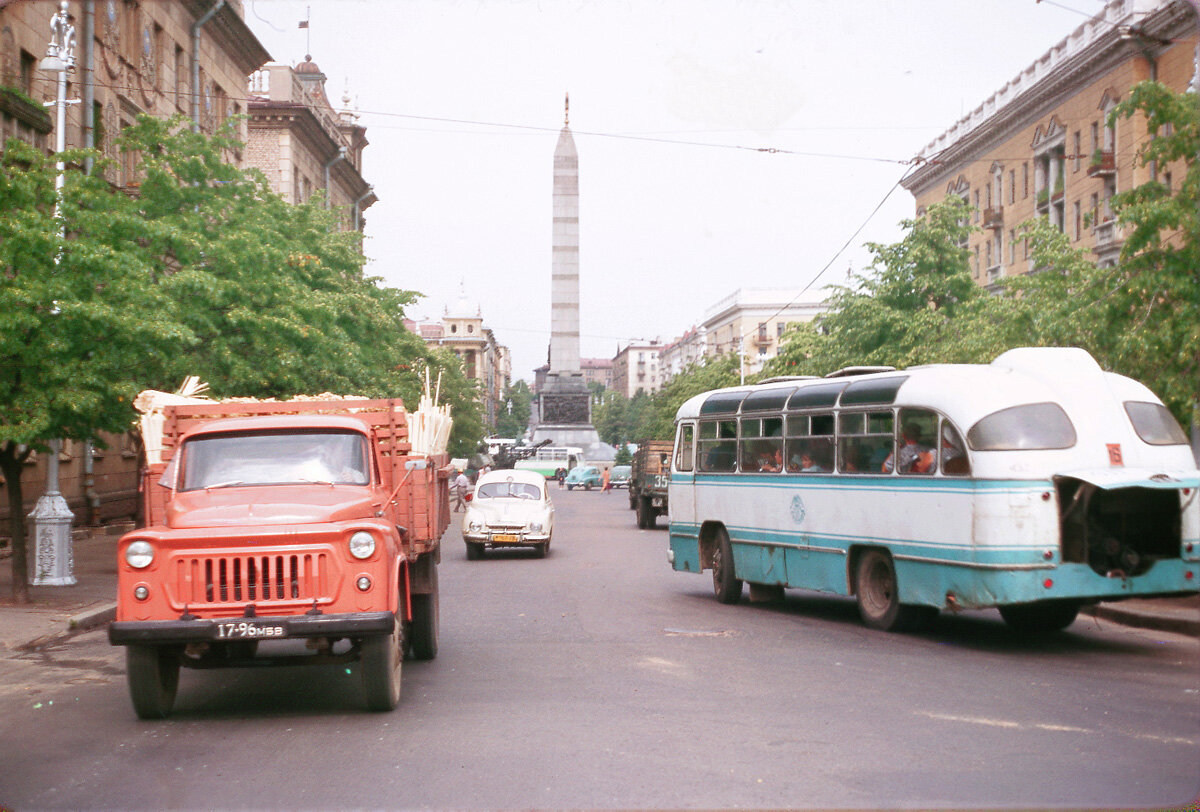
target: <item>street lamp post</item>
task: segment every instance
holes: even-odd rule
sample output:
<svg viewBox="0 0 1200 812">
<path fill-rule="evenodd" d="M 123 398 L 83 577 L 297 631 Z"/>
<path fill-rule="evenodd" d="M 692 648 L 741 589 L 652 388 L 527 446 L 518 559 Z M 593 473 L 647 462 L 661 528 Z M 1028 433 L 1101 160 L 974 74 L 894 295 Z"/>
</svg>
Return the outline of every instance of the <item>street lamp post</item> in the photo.
<svg viewBox="0 0 1200 812">
<path fill-rule="evenodd" d="M 73 515 L 59 488 L 59 456 L 62 440 L 51 440 L 46 471 L 46 490 L 31 514 L 35 528 L 34 586 L 69 586 L 75 584 L 71 543 L 71 527 Z M 58 72 L 56 109 L 56 198 L 54 214 L 61 238 L 66 238 L 61 206 L 65 168 L 61 156 L 65 149 L 67 73 L 75 66 L 75 31 L 68 12 L 68 1 L 62 0 L 59 10 L 51 20 L 51 37 L 45 57 L 39 65 L 40 69 Z M 55 260 L 56 268 L 61 258 L 61 249 Z"/>
</svg>

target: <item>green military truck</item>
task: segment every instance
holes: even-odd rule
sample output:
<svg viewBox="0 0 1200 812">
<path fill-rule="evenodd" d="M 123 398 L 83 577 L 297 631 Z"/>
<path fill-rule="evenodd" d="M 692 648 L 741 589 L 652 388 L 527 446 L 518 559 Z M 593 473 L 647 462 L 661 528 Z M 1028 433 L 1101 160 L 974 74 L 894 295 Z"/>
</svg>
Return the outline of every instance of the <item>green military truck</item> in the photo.
<svg viewBox="0 0 1200 812">
<path fill-rule="evenodd" d="M 657 516 L 668 514 L 668 486 L 670 478 L 670 464 L 673 447 L 672 441 L 647 440 L 640 443 L 632 461 L 632 472 L 628 491 L 630 508 L 636 511 L 637 526 L 642 529 L 655 528 Z"/>
</svg>

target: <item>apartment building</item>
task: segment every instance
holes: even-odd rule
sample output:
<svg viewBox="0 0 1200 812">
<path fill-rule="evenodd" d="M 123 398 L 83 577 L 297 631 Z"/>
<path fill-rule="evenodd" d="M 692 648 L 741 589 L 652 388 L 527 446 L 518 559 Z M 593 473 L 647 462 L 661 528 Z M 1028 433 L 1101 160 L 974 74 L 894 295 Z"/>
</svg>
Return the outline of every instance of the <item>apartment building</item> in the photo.
<svg viewBox="0 0 1200 812">
<path fill-rule="evenodd" d="M 655 340 L 647 342 L 633 342 L 618 350 L 612 361 L 612 389 L 631 399 L 640 392 L 647 394 L 653 394 L 661 388 L 662 381 L 659 365 L 659 355 L 662 349 L 662 343 Z"/>
<path fill-rule="evenodd" d="M 705 352 L 709 357 L 738 352 L 743 356 L 746 373 L 757 372 L 768 361 L 778 355 L 783 334 L 790 324 L 811 321 L 826 310 L 824 291 L 820 289 L 782 288 L 740 288 L 709 308 L 701 325 L 706 337 Z"/>
<path fill-rule="evenodd" d="M 972 276 L 981 286 L 993 284 L 1002 277 L 1032 271 L 1028 247 L 1021 235 L 1021 223 L 1043 215 L 1077 246 L 1091 251 L 1101 266 L 1116 264 L 1124 239 L 1110 206 L 1113 196 L 1157 177 L 1169 187 L 1182 181 L 1182 167 L 1136 166 L 1138 150 L 1147 137 L 1146 123 L 1138 117 L 1108 124 L 1108 115 L 1139 81 L 1154 79 L 1179 92 L 1190 86 L 1195 69 L 1197 16 L 1183 0 L 1111 0 L 1096 14 L 1057 43 L 919 153 L 919 166 L 903 183 L 914 196 L 918 215 L 934 203 L 956 194 L 970 204 L 978 231 L 968 238 Z"/>
</svg>

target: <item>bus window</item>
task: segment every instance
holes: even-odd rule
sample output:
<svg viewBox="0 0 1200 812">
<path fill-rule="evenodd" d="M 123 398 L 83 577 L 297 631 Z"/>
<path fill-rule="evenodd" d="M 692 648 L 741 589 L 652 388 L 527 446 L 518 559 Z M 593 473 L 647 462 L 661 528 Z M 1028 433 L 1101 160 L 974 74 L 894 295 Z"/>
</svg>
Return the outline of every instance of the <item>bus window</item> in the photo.
<svg viewBox="0 0 1200 812">
<path fill-rule="evenodd" d="M 693 465 L 692 456 L 694 427 L 691 423 L 681 425 L 676 447 L 676 471 L 693 471 Z"/>
<path fill-rule="evenodd" d="M 901 409 L 899 416 L 899 432 L 895 457 L 889 456 L 883 465 L 883 471 L 889 473 L 895 468 L 898 473 L 906 475 L 932 475 L 937 469 L 935 445 L 937 435 L 938 415 L 932 411 L 917 409 Z"/>
<path fill-rule="evenodd" d="M 813 414 L 809 415 L 790 415 L 787 420 L 787 446 L 786 450 L 787 470 L 793 473 L 824 473 L 833 471 L 834 443 L 834 422 L 832 414 Z"/>
<path fill-rule="evenodd" d="M 970 475 L 970 463 L 965 450 L 965 446 L 957 429 L 947 420 L 942 420 L 940 451 L 942 471 L 945 475 L 951 476 Z"/>
<path fill-rule="evenodd" d="M 847 473 L 877 473 L 881 471 L 884 462 L 893 451 L 894 442 L 893 433 L 894 418 L 891 411 L 883 412 L 869 412 L 843 413 L 839 415 L 839 453 L 838 466 L 840 471 Z"/>
<path fill-rule="evenodd" d="M 1072 448 L 1076 442 L 1076 434 L 1072 423 L 1063 409 L 1056 404 L 1047 402 L 1006 408 L 993 413 L 977 421 L 968 432 L 967 439 L 971 449 L 984 451 L 1001 450 L 1039 450 Z"/>
<path fill-rule="evenodd" d="M 741 470 L 747 472 L 777 472 L 783 469 L 783 421 L 779 416 L 768 418 L 743 418 L 741 422 Z"/>
<path fill-rule="evenodd" d="M 699 424 L 698 455 L 698 470 L 706 472 L 730 472 L 736 469 L 737 436 L 737 420 L 706 420 Z"/>
<path fill-rule="evenodd" d="M 1140 438 L 1149 445 L 1163 445 L 1186 444 L 1189 440 L 1170 412 L 1164 405 L 1148 402 L 1126 401 L 1124 405 L 1125 410 Z"/>
</svg>

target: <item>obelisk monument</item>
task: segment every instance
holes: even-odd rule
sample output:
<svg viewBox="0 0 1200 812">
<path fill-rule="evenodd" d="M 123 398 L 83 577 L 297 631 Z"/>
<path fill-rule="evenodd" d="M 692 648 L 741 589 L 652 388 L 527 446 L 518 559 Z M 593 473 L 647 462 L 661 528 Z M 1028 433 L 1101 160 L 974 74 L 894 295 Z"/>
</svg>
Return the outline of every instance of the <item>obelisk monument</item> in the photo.
<svg viewBox="0 0 1200 812">
<path fill-rule="evenodd" d="M 578 156 L 569 126 L 569 95 L 565 103 L 564 126 L 560 133 L 554 154 L 552 212 L 551 313 L 551 334 L 549 346 L 549 370 L 538 396 L 537 422 L 533 432 L 534 443 L 550 439 L 552 444 L 586 447 L 599 441 L 598 433 L 590 422 L 590 397 L 582 376 L 580 360 L 580 302 L 579 287 L 580 257 Z"/>
</svg>

